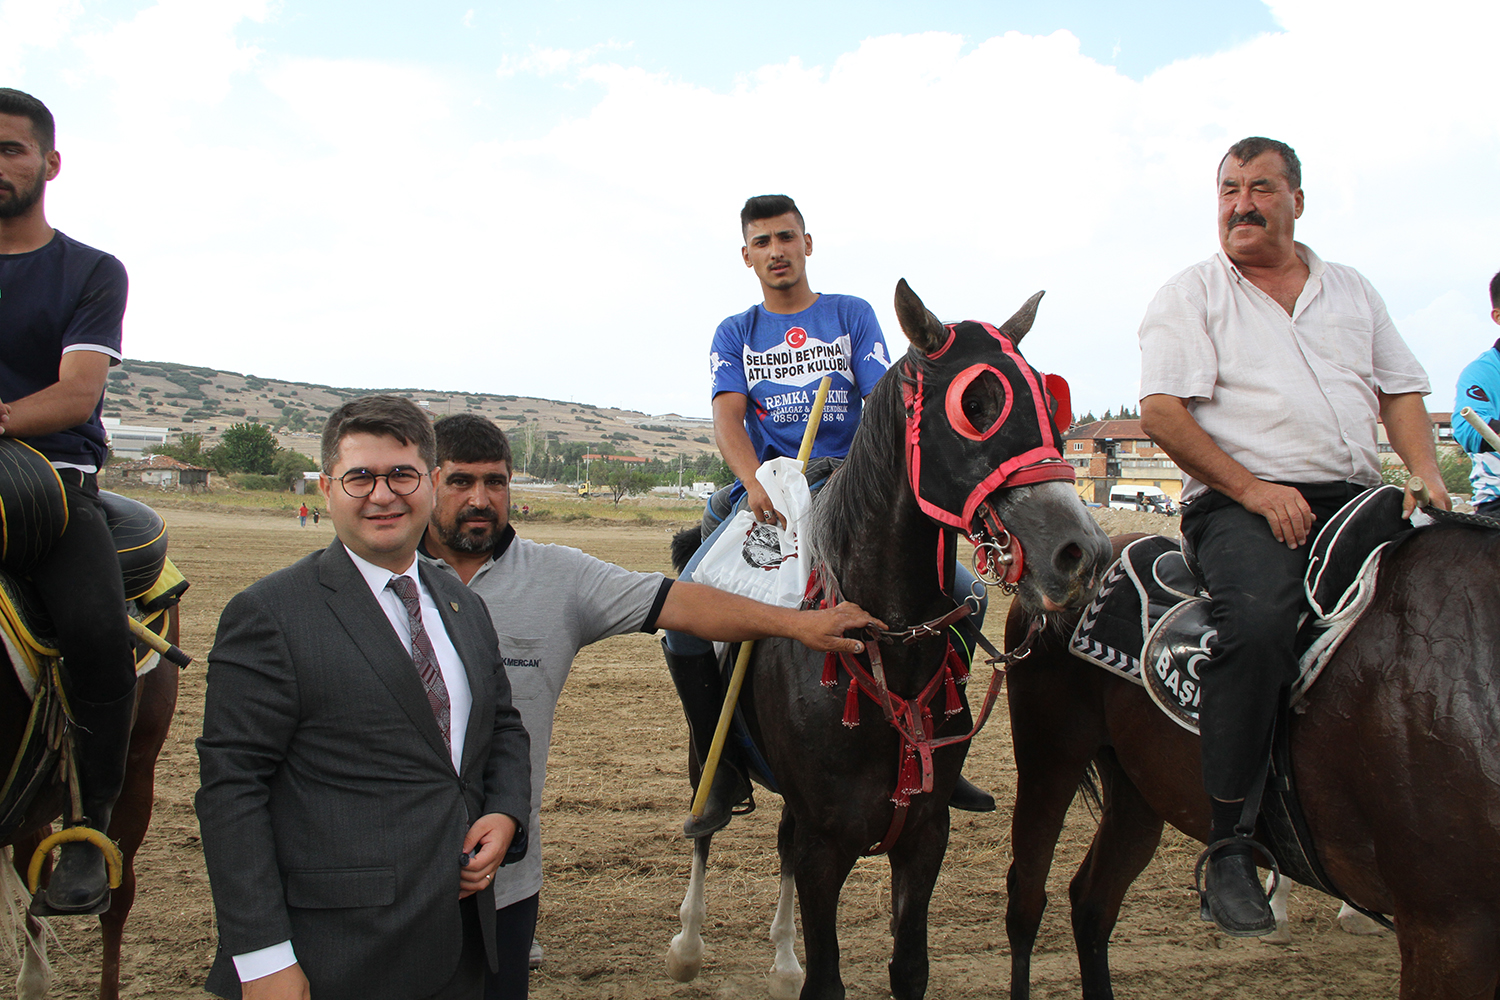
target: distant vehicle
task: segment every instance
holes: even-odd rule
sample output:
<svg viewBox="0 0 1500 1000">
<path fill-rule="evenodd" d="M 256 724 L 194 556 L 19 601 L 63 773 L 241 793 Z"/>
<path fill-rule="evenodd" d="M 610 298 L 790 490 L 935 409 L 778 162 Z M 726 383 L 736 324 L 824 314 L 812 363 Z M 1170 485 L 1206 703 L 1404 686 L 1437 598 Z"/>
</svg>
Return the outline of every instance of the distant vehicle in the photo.
<svg viewBox="0 0 1500 1000">
<path fill-rule="evenodd" d="M 714 495 L 715 491 L 711 489 L 700 491 L 697 495 L 698 498 L 704 500 L 708 500 Z"/>
<path fill-rule="evenodd" d="M 592 492 L 591 484 L 587 482 L 583 482 L 578 485 L 577 490 L 577 494 L 582 497 L 590 497 Z"/>
<path fill-rule="evenodd" d="M 1111 488 L 1109 507 L 1113 509 L 1133 510 L 1171 515 L 1178 513 L 1178 507 L 1171 497 L 1158 487 L 1126 485 Z"/>
</svg>

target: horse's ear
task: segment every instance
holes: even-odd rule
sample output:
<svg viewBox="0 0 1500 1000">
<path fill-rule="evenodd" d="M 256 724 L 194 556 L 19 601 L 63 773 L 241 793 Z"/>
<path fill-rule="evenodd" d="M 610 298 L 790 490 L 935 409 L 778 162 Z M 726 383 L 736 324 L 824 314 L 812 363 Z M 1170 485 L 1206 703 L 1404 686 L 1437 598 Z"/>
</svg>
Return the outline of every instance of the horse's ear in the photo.
<svg viewBox="0 0 1500 1000">
<path fill-rule="evenodd" d="M 948 338 L 947 332 L 942 323 L 928 310 L 902 277 L 898 282 L 895 293 L 895 310 L 902 330 L 914 346 L 924 354 L 929 354 L 941 348 Z"/>
<path fill-rule="evenodd" d="M 1013 345 L 1018 345 L 1022 339 L 1029 331 L 1035 319 L 1038 303 L 1045 293 L 1044 289 L 1036 293 L 1026 301 L 1020 309 L 1000 327 L 1000 333 L 1007 337 Z"/>
</svg>

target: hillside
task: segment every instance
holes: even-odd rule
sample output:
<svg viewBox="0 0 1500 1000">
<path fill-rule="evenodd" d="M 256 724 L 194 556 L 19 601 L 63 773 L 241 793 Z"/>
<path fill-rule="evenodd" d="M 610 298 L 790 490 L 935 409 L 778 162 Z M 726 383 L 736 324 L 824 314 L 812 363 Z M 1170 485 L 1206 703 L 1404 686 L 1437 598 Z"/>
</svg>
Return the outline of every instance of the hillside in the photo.
<svg viewBox="0 0 1500 1000">
<path fill-rule="evenodd" d="M 322 427 L 330 413 L 347 399 L 375 392 L 392 392 L 426 405 L 435 416 L 467 412 L 483 415 L 499 423 L 511 439 L 518 474 L 536 457 L 559 454 L 562 445 L 599 445 L 596 451 L 675 462 L 680 454 L 689 463 L 697 455 L 716 452 L 710 422 L 538 398 L 406 388 L 392 389 L 341 388 L 162 362 L 130 360 L 110 372 L 103 414 L 129 424 L 168 428 L 173 440 L 182 432 L 202 433 L 205 447 L 215 444 L 224 430 L 236 422 L 258 422 L 275 428 L 281 446 L 317 458 Z"/>
</svg>

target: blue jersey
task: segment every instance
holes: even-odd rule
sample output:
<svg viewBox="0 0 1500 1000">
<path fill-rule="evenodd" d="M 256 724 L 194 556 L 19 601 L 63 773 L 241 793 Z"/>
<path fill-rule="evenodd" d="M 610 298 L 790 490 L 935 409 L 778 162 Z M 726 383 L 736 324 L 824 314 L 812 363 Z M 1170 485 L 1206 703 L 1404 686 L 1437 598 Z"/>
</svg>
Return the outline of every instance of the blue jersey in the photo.
<svg viewBox="0 0 1500 1000">
<path fill-rule="evenodd" d="M 1494 346 L 1464 368 L 1457 383 L 1455 409 L 1452 420 L 1453 437 L 1473 459 L 1470 476 L 1472 492 L 1471 500 L 1475 505 L 1500 499 L 1500 455 L 1489 449 L 1478 432 L 1456 412 L 1466 406 L 1473 409 L 1481 420 L 1493 426 L 1500 418 L 1500 340 Z"/>
<path fill-rule="evenodd" d="M 23 398 L 57 383 L 62 354 L 75 350 L 99 351 L 109 356 L 113 366 L 121 359 L 122 322 L 127 296 L 127 275 L 118 259 L 55 231 L 52 240 L 35 251 L 0 256 L 0 402 Z M 102 397 L 88 420 L 74 428 L 25 440 L 56 465 L 102 469 L 107 454 L 106 435 L 101 421 Z"/>
<path fill-rule="evenodd" d="M 759 460 L 797 455 L 819 382 L 827 374 L 833 380 L 811 456 L 846 456 L 859 421 L 863 400 L 890 365 L 885 342 L 872 308 L 859 297 L 822 293 L 810 308 L 795 314 L 772 313 L 759 304 L 722 322 L 715 333 L 710 358 L 713 397 L 725 391 L 747 395 L 746 429 Z"/>
</svg>

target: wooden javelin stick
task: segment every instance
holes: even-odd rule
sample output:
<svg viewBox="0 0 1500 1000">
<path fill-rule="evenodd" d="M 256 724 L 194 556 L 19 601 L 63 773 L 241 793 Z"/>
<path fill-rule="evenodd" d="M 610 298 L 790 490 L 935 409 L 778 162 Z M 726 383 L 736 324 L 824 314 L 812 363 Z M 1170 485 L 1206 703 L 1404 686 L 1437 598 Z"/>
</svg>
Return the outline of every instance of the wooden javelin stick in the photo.
<svg viewBox="0 0 1500 1000">
<path fill-rule="evenodd" d="M 741 644 L 737 660 L 725 695 L 725 699 L 707 758 L 704 763 L 691 810 L 693 818 L 701 818 L 705 811 L 709 792 L 722 754 L 754 645 L 752 640 Z M 812 449 L 826 399 L 831 386 L 831 376 L 825 376 L 819 385 L 797 457 L 804 471 Z"/>
<path fill-rule="evenodd" d="M 1479 417 L 1472 408 L 1465 406 L 1460 410 L 1460 416 L 1467 421 L 1496 452 L 1500 452 L 1500 436 Z"/>
</svg>

